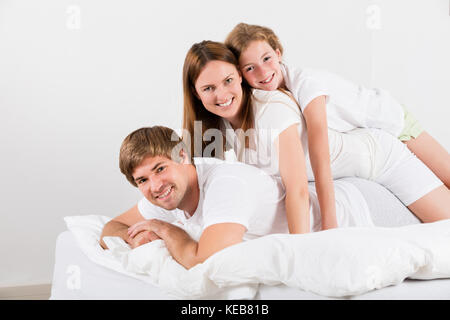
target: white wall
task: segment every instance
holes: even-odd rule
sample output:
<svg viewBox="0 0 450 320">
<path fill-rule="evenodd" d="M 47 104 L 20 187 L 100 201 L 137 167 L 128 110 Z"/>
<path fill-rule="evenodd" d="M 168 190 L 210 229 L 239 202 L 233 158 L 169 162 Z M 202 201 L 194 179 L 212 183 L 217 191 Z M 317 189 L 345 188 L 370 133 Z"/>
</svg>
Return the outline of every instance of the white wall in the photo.
<svg viewBox="0 0 450 320">
<path fill-rule="evenodd" d="M 0 144 L 1 148 L 0 189 L 0 287 L 50 282 L 52 278 L 55 239 L 65 228 L 62 218 L 68 215 L 100 214 L 114 216 L 131 207 L 139 196 L 118 170 L 118 151 L 123 138 L 131 131 L 140 127 L 157 124 L 180 128 L 182 104 L 181 72 L 185 54 L 192 44 L 205 39 L 222 40 L 235 24 L 242 21 L 269 26 L 276 31 L 284 44 L 286 60 L 297 65 L 324 68 L 366 85 L 386 88 L 408 106 L 430 132 L 449 150 L 450 86 L 450 22 L 448 1 L 440 0 L 424 1 L 417 0 L 387 1 L 334 0 L 304 1 L 280 0 L 180 1 L 42 0 L 38 1 L 0 0 Z"/>
</svg>

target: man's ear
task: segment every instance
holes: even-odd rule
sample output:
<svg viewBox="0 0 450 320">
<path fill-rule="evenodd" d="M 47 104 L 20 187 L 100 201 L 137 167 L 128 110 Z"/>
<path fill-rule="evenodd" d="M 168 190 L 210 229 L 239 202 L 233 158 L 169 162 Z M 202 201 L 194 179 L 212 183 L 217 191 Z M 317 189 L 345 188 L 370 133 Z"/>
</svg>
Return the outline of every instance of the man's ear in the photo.
<svg viewBox="0 0 450 320">
<path fill-rule="evenodd" d="M 180 164 L 190 164 L 191 162 L 189 157 L 188 154 L 185 149 L 181 148 L 179 152 L 179 156 L 181 160 Z"/>
</svg>

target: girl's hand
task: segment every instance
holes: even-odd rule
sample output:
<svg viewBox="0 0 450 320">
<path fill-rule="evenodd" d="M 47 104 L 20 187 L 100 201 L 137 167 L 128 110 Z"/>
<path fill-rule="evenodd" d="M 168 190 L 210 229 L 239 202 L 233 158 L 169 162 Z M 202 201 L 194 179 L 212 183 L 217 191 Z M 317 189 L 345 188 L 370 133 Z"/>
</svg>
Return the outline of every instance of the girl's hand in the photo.
<svg viewBox="0 0 450 320">
<path fill-rule="evenodd" d="M 335 221 L 323 221 L 322 224 L 322 230 L 326 230 L 336 228 L 338 228 L 337 222 Z"/>
</svg>

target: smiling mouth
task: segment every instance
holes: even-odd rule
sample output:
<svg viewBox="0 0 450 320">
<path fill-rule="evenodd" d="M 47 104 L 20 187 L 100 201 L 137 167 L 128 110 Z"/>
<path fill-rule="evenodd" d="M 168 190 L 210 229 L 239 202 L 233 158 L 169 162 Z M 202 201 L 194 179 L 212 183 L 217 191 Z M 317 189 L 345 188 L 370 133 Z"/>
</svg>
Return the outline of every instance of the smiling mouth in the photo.
<svg viewBox="0 0 450 320">
<path fill-rule="evenodd" d="M 273 79 L 275 74 L 274 72 L 271 76 L 262 81 L 259 82 L 263 84 L 267 84 L 270 83 Z"/>
<path fill-rule="evenodd" d="M 222 107 L 226 107 L 232 104 L 232 103 L 234 99 L 234 97 L 231 98 L 224 103 L 222 104 L 216 104 L 217 106 Z"/>
<path fill-rule="evenodd" d="M 163 200 L 167 199 L 172 192 L 173 188 L 173 186 L 170 186 L 165 192 L 155 197 L 156 199 Z"/>
</svg>

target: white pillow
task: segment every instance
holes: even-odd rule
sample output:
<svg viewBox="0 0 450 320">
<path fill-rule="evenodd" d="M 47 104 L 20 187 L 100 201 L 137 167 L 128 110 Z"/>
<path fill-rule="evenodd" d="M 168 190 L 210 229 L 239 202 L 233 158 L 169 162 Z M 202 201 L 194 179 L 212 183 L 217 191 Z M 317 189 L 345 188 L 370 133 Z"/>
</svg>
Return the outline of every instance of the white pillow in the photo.
<svg viewBox="0 0 450 320">
<path fill-rule="evenodd" d="M 199 283 L 199 281 L 190 283 L 186 275 L 190 273 L 171 257 L 162 240 L 157 240 L 132 250 L 126 242 L 119 237 L 104 237 L 104 241 L 110 250 L 103 250 L 100 245 L 100 238 L 104 225 L 113 218 L 100 215 L 85 215 L 83 216 L 69 216 L 63 217 L 68 229 L 73 233 L 80 248 L 87 257 L 93 262 L 115 271 L 132 277 L 161 288 L 166 294 L 179 299 L 237 299 L 252 299 L 257 295 L 258 285 L 253 284 L 231 285 L 223 290 L 210 281 Z M 178 283 L 184 284 L 179 288 Z M 200 287 L 195 286 L 196 282 Z"/>
<path fill-rule="evenodd" d="M 120 272 L 134 276 L 159 287 L 174 297 L 188 299 L 209 298 L 223 292 L 222 298 L 231 299 L 253 298 L 258 284 L 276 285 L 282 283 L 292 287 L 331 297 L 340 297 L 360 294 L 373 290 L 400 283 L 406 278 L 427 279 L 450 277 L 450 219 L 430 224 L 423 224 L 392 228 L 370 227 L 341 228 L 300 235 L 275 234 L 244 242 L 227 248 L 213 255 L 203 263 L 187 270 L 177 263 L 170 255 L 161 239 L 131 250 L 122 239 L 115 237 L 105 239 L 110 250 L 103 251 L 98 243 L 102 227 L 110 218 L 99 216 L 65 217 L 68 228 L 74 233 L 81 248 L 93 261 Z"/>
</svg>

